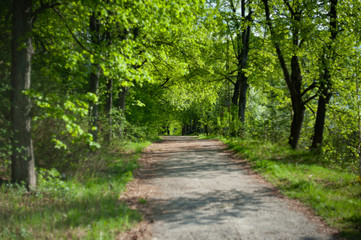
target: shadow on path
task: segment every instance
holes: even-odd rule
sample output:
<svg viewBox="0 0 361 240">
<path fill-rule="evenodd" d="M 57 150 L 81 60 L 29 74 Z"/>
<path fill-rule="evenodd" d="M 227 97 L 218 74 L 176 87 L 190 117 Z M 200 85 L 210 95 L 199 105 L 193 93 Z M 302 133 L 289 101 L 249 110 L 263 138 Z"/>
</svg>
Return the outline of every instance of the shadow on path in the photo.
<svg viewBox="0 0 361 240">
<path fill-rule="evenodd" d="M 331 235 L 323 233 L 319 231 L 322 227 L 311 221 L 300 212 L 295 211 L 275 193 L 273 188 L 268 185 L 261 183 L 253 175 L 242 169 L 242 165 L 231 160 L 229 153 L 221 143 L 211 140 L 198 140 L 193 137 L 181 137 L 167 136 L 162 143 L 156 143 L 151 150 L 150 157 L 155 159 L 155 167 L 144 171 L 147 182 L 159 188 L 159 192 L 148 197 L 147 202 L 152 209 L 150 218 L 154 221 L 154 239 L 268 239 L 295 239 L 299 240 L 314 239 L 334 239 Z"/>
</svg>

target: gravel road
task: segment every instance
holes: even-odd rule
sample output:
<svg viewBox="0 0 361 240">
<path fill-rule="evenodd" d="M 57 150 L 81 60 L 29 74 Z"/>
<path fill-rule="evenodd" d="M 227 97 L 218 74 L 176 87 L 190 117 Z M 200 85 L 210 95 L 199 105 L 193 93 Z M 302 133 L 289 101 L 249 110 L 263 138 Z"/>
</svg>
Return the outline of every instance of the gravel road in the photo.
<svg viewBox="0 0 361 240">
<path fill-rule="evenodd" d="M 152 219 L 152 231 L 150 239 L 169 239 L 173 240 L 188 239 L 204 240 L 219 239 L 250 239 L 254 240 L 261 239 L 296 239 L 300 240 L 333 239 L 332 235 L 317 217 L 313 216 L 306 208 L 284 197 L 268 183 L 246 168 L 246 164 L 235 161 L 222 143 L 212 140 L 201 140 L 191 137 L 167 136 L 164 142 L 153 144 L 147 156 L 157 167 L 148 169 L 146 180 L 148 186 L 155 186 L 156 190 L 147 195 L 147 203 L 152 209 L 149 215 Z"/>
</svg>

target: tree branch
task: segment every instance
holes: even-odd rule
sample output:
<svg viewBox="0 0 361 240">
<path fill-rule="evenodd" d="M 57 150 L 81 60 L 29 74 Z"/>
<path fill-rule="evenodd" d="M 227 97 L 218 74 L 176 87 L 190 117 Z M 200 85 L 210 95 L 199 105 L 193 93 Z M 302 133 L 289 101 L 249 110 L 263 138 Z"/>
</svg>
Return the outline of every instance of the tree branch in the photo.
<svg viewBox="0 0 361 240">
<path fill-rule="evenodd" d="M 314 82 L 302 92 L 301 95 L 302 96 L 308 92 L 309 91 L 315 88 L 316 86 L 317 88 L 317 86 L 316 82 Z"/>
<path fill-rule="evenodd" d="M 237 84 L 233 81 L 231 80 L 233 79 L 229 79 L 231 78 L 226 76 L 225 79 L 232 83 L 233 85 Z"/>
<path fill-rule="evenodd" d="M 300 49 L 301 47 L 306 40 L 304 39 L 306 38 L 302 38 L 298 46 Z"/>
<path fill-rule="evenodd" d="M 305 103 L 305 105 L 312 113 L 315 118 L 316 114 L 314 110 L 307 104 L 309 103 Z"/>
<path fill-rule="evenodd" d="M 284 0 L 284 2 L 287 6 L 290 11 L 292 16 L 295 14 L 294 10 L 293 9 L 287 0 Z"/>
<path fill-rule="evenodd" d="M 233 13 L 236 13 L 236 8 L 234 4 L 233 0 L 230 0 L 230 5 Z"/>
<path fill-rule="evenodd" d="M 166 83 L 171 79 L 169 78 L 171 77 L 167 76 L 165 82 L 160 85 L 160 88 L 163 88 Z"/>
<path fill-rule="evenodd" d="M 319 95 L 315 94 L 313 96 L 305 100 L 304 103 L 305 105 L 310 101 L 314 99 Z"/>
<path fill-rule="evenodd" d="M 64 23 L 64 24 L 68 31 L 72 36 L 73 38 L 82 49 L 89 53 L 93 55 L 94 55 L 96 54 L 92 51 L 86 48 L 77 38 L 71 30 L 70 28 L 61 14 L 57 9 L 53 8 L 52 9 L 59 17 Z"/>
<path fill-rule="evenodd" d="M 40 3 L 41 3 L 39 8 L 34 11 L 33 12 L 31 22 L 32 20 L 32 24 L 34 23 L 37 18 L 37 16 L 46 10 L 51 8 L 51 9 L 57 6 L 62 5 L 66 5 L 69 3 L 65 2 L 58 2 L 50 4 L 51 3 L 44 4 L 43 1 L 40 1 Z"/>
<path fill-rule="evenodd" d="M 270 17 L 270 11 L 269 7 L 268 0 L 262 0 L 264 4 L 265 7 L 266 23 L 270 29 L 271 37 L 272 42 L 276 50 L 277 55 L 283 72 L 286 83 L 288 86 L 290 90 L 291 88 L 291 81 L 289 72 L 287 68 L 286 63 L 283 56 L 279 43 L 274 39 L 275 37 L 275 33 L 272 25 L 272 21 Z"/>
<path fill-rule="evenodd" d="M 134 69 L 138 69 L 142 67 L 147 61 L 147 59 L 145 59 L 141 64 L 132 66 Z"/>
<path fill-rule="evenodd" d="M 235 42 L 232 36 L 230 27 L 229 26 L 227 21 L 227 25 L 230 32 L 229 36 L 230 36 L 231 41 L 233 49 L 236 59 L 238 59 L 238 56 L 235 45 Z"/>
</svg>

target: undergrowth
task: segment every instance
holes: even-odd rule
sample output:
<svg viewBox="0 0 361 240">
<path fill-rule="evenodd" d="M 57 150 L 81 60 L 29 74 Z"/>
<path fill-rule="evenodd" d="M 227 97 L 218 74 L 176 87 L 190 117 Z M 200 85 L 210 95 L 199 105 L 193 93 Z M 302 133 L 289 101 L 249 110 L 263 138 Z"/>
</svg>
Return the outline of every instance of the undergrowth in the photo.
<svg viewBox="0 0 361 240">
<path fill-rule="evenodd" d="M 114 144 L 95 152 L 91 152 L 87 158 L 83 160 L 76 171 L 69 175 L 60 174 L 56 169 L 38 169 L 38 189 L 29 193 L 23 186 L 8 184 L 0 185 L 0 239 L 114 239 L 123 231 L 129 228 L 135 223 L 141 220 L 141 216 L 137 211 L 130 209 L 125 203 L 118 201 L 120 193 L 124 190 L 126 185 L 133 177 L 132 173 L 138 166 L 138 159 L 143 148 L 150 143 L 143 142 L 141 143 L 132 143 Z"/>
<path fill-rule="evenodd" d="M 359 177 L 354 173 L 337 169 L 331 168 L 326 160 L 320 156 L 316 156 L 306 151 L 295 151 L 286 147 L 282 147 L 274 143 L 255 140 L 243 139 L 235 138 L 231 139 L 219 138 L 233 150 L 251 163 L 253 169 L 265 177 L 270 182 L 281 190 L 286 195 L 292 198 L 299 199 L 312 208 L 319 215 L 324 219 L 327 224 L 340 230 L 342 237 L 349 239 L 361 239 L 361 182 Z"/>
</svg>

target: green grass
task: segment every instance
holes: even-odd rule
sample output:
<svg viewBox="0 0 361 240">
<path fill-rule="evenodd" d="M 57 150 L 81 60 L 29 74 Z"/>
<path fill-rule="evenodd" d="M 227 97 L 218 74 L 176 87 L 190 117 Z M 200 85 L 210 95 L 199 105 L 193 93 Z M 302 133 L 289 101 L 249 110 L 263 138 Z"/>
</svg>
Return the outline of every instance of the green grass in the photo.
<svg viewBox="0 0 361 240">
<path fill-rule="evenodd" d="M 30 194 L 21 186 L 0 185 L 0 239 L 114 239 L 122 232 L 141 220 L 141 214 L 131 209 L 124 203 L 118 200 L 121 192 L 125 190 L 126 184 L 133 179 L 132 173 L 138 166 L 138 159 L 142 149 L 150 143 L 126 143 L 118 146 L 114 145 L 106 149 L 91 154 L 82 164 L 74 175 L 63 181 L 56 170 L 46 171 L 40 171 L 38 189 Z"/>
<path fill-rule="evenodd" d="M 315 212 L 325 220 L 327 224 L 340 230 L 343 237 L 350 239 L 361 239 L 361 182 L 359 177 L 354 173 L 332 169 L 322 157 L 313 155 L 306 151 L 296 151 L 268 142 L 262 142 L 257 140 L 225 139 L 220 139 L 242 157 L 248 160 L 251 164 L 253 169 L 258 172 L 274 185 L 278 187 L 284 194 L 290 197 L 299 199 L 315 210 Z"/>
</svg>

